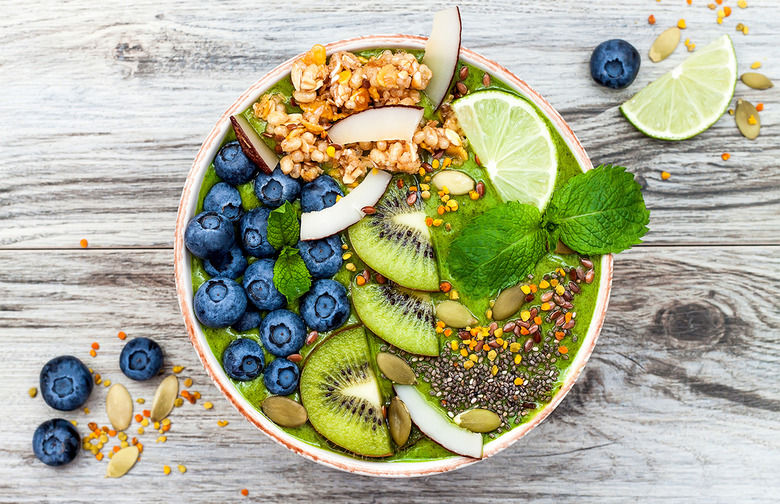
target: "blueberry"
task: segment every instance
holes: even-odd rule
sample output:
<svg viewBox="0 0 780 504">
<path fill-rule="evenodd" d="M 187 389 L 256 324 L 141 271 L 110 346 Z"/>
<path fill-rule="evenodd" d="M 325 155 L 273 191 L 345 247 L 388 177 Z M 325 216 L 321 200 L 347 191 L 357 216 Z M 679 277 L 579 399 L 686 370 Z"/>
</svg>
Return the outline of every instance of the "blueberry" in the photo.
<svg viewBox="0 0 780 504">
<path fill-rule="evenodd" d="M 257 166 L 244 154 L 238 142 L 234 141 L 224 145 L 220 150 L 213 162 L 215 171 L 220 178 L 226 182 L 235 186 L 249 182 L 252 178 L 257 170 Z"/>
<path fill-rule="evenodd" d="M 203 204 L 204 211 L 211 211 L 219 213 L 226 217 L 233 222 L 237 221 L 243 213 L 241 196 L 238 190 L 234 187 L 224 182 L 219 182 L 210 189 L 205 198 Z"/>
<path fill-rule="evenodd" d="M 254 192 L 258 198 L 264 205 L 275 208 L 280 206 L 286 201 L 292 201 L 299 196 L 301 189 L 301 185 L 299 179 L 295 179 L 283 173 L 278 165 L 270 175 L 260 171 L 257 176 L 254 183 Z"/>
<path fill-rule="evenodd" d="M 245 251 L 249 254 L 256 257 L 263 258 L 272 257 L 276 251 L 267 241 L 267 231 L 268 217 L 271 210 L 266 207 L 260 207 L 252 210 L 244 215 L 240 221 L 239 228 L 241 243 Z"/>
<path fill-rule="evenodd" d="M 255 262 L 248 267 L 244 274 L 243 281 L 243 285 L 249 300 L 260 310 L 275 310 L 281 308 L 286 304 L 286 297 L 278 291 L 273 281 L 273 270 L 275 261 L 271 259 L 262 259 Z"/>
<path fill-rule="evenodd" d="M 269 353 L 279 357 L 286 357 L 297 352 L 303 347 L 306 336 L 306 326 L 300 316 L 286 309 L 279 309 L 271 312 L 261 321 L 259 333 L 264 347 Z"/>
<path fill-rule="evenodd" d="M 240 332 L 246 332 L 259 327 L 262 320 L 262 317 L 260 313 L 250 308 L 248 308 L 244 314 L 237 322 L 232 325 L 233 329 Z"/>
<path fill-rule="evenodd" d="M 620 39 L 612 39 L 599 44 L 593 51 L 590 61 L 590 70 L 592 78 L 599 84 L 614 89 L 621 89 L 630 85 L 634 80 L 639 70 L 641 59 L 637 50 L 629 43 Z"/>
<path fill-rule="evenodd" d="M 34 454 L 43 463 L 50 466 L 60 466 L 70 463 L 77 456 L 80 446 L 80 437 L 75 427 L 68 421 L 60 418 L 56 418 L 44 422 L 37 427 L 34 433 L 32 444 Z"/>
<path fill-rule="evenodd" d="M 343 196 L 343 192 L 338 184 L 332 177 L 325 175 L 320 175 L 319 177 L 303 186 L 301 194 L 301 204 L 303 212 L 307 212 L 318 211 L 333 206 L 336 202 L 337 196 Z"/>
<path fill-rule="evenodd" d="M 202 212 L 191 219 L 186 228 L 184 239 L 186 246 L 194 256 L 201 258 L 208 258 L 226 254 L 232 247 L 235 241 L 234 227 L 229 219 L 215 212 Z"/>
<path fill-rule="evenodd" d="M 337 328 L 346 322 L 350 314 L 350 305 L 345 287 L 336 281 L 328 279 L 322 279 L 314 281 L 309 292 L 304 295 L 300 307 L 301 315 L 308 326 L 318 331 L 327 331 Z"/>
<path fill-rule="evenodd" d="M 280 395 L 288 395 L 294 392 L 298 385 L 300 374 L 298 366 L 285 358 L 277 358 L 268 365 L 264 373 L 263 381 L 266 387 L 271 394 Z"/>
<path fill-rule="evenodd" d="M 43 399 L 52 408 L 63 411 L 69 411 L 80 407 L 86 402 L 93 388 L 93 380 L 89 369 L 78 358 L 71 356 L 61 356 L 53 359 L 45 364 L 40 373 L 39 384 Z"/>
<path fill-rule="evenodd" d="M 194 310 L 197 317 L 203 325 L 213 328 L 225 328 L 237 322 L 245 312 L 247 304 L 247 297 L 242 286 L 230 278 L 215 278 L 207 281 L 199 287 L 194 297 Z"/>
<path fill-rule="evenodd" d="M 206 272 L 213 278 L 218 277 L 236 279 L 242 276 L 248 264 L 240 246 L 234 244 L 233 248 L 225 255 L 211 259 L 205 260 L 203 265 Z"/>
<path fill-rule="evenodd" d="M 297 245 L 301 256 L 308 270 L 314 278 L 330 278 L 338 272 L 343 263 L 342 256 L 341 240 L 337 233 L 326 238 L 317 240 L 307 241 L 300 241 Z"/>
<path fill-rule="evenodd" d="M 150 379 L 158 374 L 162 368 L 163 364 L 163 354 L 162 350 L 158 344 L 149 338 L 142 337 L 133 339 L 127 342 L 120 353 L 119 361 L 120 369 L 127 377 L 138 381 L 142 381 Z"/>
<path fill-rule="evenodd" d="M 222 363 L 226 373 L 231 379 L 242 381 L 249 381 L 259 376 L 263 369 L 264 365 L 264 353 L 262 348 L 258 343 L 251 339 L 247 338 L 243 338 L 232 341 L 224 352 L 222 358 Z"/>
</svg>

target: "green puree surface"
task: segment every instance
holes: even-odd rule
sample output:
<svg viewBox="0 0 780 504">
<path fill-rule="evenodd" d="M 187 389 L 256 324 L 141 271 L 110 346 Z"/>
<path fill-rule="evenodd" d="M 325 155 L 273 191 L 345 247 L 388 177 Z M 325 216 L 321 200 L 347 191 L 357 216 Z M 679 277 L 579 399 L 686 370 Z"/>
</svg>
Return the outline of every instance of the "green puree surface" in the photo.
<svg viewBox="0 0 780 504">
<path fill-rule="evenodd" d="M 466 305 L 480 320 L 480 324 L 487 325 L 491 322 L 484 316 L 493 298 L 473 298 L 452 279 L 447 263 L 450 242 L 471 219 L 491 207 L 501 203 L 484 170 L 475 161 L 473 152 L 468 148 L 469 159 L 461 165 L 452 167 L 486 183 L 485 197 L 475 201 L 466 196 L 455 197 L 459 205 L 458 211 L 445 214 L 442 218 L 452 226 L 449 232 L 443 226 L 430 228 L 436 252 L 441 280 L 449 280 L 460 296 L 459 301 Z M 596 275 L 592 285 L 580 284 L 582 292 L 575 297 L 575 309 L 577 313 L 577 343 L 566 338 L 569 360 L 558 359 L 555 365 L 562 371 L 553 394 L 558 391 L 590 325 L 599 289 L 600 257 L 592 257 Z M 408 462 L 434 460 L 457 456 L 421 434 L 414 425 L 409 442 L 392 456 L 380 459 L 389 462 Z M 583 170 L 560 135 L 545 117 L 557 149 L 558 161 L 557 189 Z M 201 326 L 211 350 L 220 362 L 222 354 L 231 341 L 240 337 L 252 338 L 261 344 L 257 329 L 242 333 L 231 328 L 215 329 Z M 307 443 L 358 459 L 365 458 L 343 450 L 327 441 L 307 422 L 299 428 L 282 428 L 286 432 Z M 535 266 L 533 283 L 541 281 L 542 276 L 564 266 L 575 267 L 579 265 L 578 256 L 549 253 Z M 231 381 L 237 390 L 260 411 L 260 403 L 269 395 L 260 377 L 250 382 Z M 482 85 L 484 71 L 462 62 L 458 65 L 469 67 L 469 76 L 465 82 L 470 91 L 485 89 L 501 89 L 517 94 L 513 89 L 492 75 L 489 88 Z M 221 181 L 211 165 L 206 172 L 199 194 L 197 212 L 202 211 L 203 200 L 212 186 Z M 251 182 L 238 187 L 245 211 L 262 205 L 255 196 Z M 192 257 L 192 282 L 195 290 L 209 278 L 200 259 Z M 283 94 L 289 101 L 293 88 L 288 76 L 272 87 L 268 92 Z M 432 197 L 424 203 L 427 214 L 437 219 L 436 207 L 441 203 L 432 184 L 431 189 Z M 380 390 L 388 403 L 393 394 L 392 385 L 374 368 L 375 374 L 380 382 Z M 265 131 L 265 122 L 255 118 L 250 107 L 243 114 L 258 132 Z M 335 278 L 348 288 L 354 275 L 343 267 Z M 369 346 L 374 353 L 379 352 L 384 342 L 367 331 Z M 438 119 L 424 93 L 421 105 L 426 108 L 425 118 Z M 328 333 L 322 333 L 313 345 L 304 346 L 301 353 L 304 357 L 327 337 Z M 440 407 L 437 400 L 427 395 L 429 385 L 421 380 L 419 385 L 432 405 Z M 421 183 L 418 176 L 399 175 L 409 185 Z M 354 254 L 348 262 L 354 263 L 360 272 L 364 266 Z M 366 57 L 380 53 L 381 48 L 357 53 Z M 353 310 L 347 325 L 358 324 L 359 320 Z M 225 138 L 223 144 L 236 139 L 232 129 Z M 537 412 L 531 412 L 521 419 L 523 423 L 531 420 Z M 434 301 L 446 299 L 446 294 L 433 294 Z M 431 162 L 430 154 L 421 150 L 423 160 Z M 411 50 L 418 59 L 422 58 L 423 50 Z M 348 244 L 347 233 L 341 232 L 342 241 Z M 297 302 L 287 308 L 298 312 Z M 441 345 L 450 340 L 441 335 Z M 272 361 L 272 356 L 266 352 L 266 362 Z M 262 137 L 273 148 L 273 140 Z M 300 111 L 288 105 L 288 112 Z M 541 327 L 545 333 L 548 329 L 548 323 Z M 293 398 L 300 401 L 297 391 Z M 485 442 L 491 440 L 485 435 Z"/>
</svg>

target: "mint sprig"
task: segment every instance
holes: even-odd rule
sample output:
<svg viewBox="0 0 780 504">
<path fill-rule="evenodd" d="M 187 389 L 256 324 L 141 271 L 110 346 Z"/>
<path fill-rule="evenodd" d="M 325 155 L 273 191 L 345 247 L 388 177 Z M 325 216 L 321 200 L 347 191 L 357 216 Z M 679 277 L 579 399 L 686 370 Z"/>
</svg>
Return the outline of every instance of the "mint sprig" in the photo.
<svg viewBox="0 0 780 504">
<path fill-rule="evenodd" d="M 558 237 L 570 248 L 584 255 L 614 253 L 618 253 L 639 243 L 648 230 L 649 212 L 646 208 L 639 184 L 634 180 L 634 176 L 623 167 L 608 165 L 603 165 L 572 178 L 561 190 L 555 192 L 545 213 L 546 226 L 557 242 Z"/>
<path fill-rule="evenodd" d="M 471 221 L 451 243 L 447 261 L 454 278 L 476 296 L 492 294 L 505 287 L 518 283 L 531 271 L 548 250 L 554 249 L 559 239 L 572 249 L 584 255 L 617 253 L 639 243 L 648 230 L 649 212 L 645 206 L 640 186 L 623 167 L 604 165 L 574 177 L 561 189 L 555 192 L 543 215 L 536 207 L 512 201 L 490 209 Z"/>
<path fill-rule="evenodd" d="M 297 249 L 288 246 L 283 248 L 275 262 L 273 274 L 273 282 L 277 289 L 291 302 L 308 292 L 311 286 L 311 276 L 306 266 Z"/>
<path fill-rule="evenodd" d="M 519 279 L 528 274 L 546 251 L 546 231 L 541 225 L 541 214 L 535 206 L 510 201 L 503 205 L 492 208 L 472 220 L 452 242 L 448 259 L 450 270 L 457 280 L 469 286 L 469 291 L 479 296 L 486 295 L 513 284 Z"/>
<path fill-rule="evenodd" d="M 268 219 L 267 234 L 269 244 L 279 251 L 286 246 L 294 247 L 297 243 L 300 237 L 300 223 L 297 210 L 288 200 L 283 205 L 270 212 Z"/>
</svg>

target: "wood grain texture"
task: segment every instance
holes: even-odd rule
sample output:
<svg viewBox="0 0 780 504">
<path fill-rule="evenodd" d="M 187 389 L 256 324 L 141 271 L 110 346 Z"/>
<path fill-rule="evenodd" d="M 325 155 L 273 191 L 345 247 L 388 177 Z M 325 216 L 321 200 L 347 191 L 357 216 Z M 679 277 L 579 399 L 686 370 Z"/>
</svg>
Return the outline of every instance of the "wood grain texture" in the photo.
<svg viewBox="0 0 780 504">
<path fill-rule="evenodd" d="M 427 33 L 432 19 L 418 12 L 442 7 L 435 2 L 383 5 L 359 1 L 316 3 L 302 1 L 268 2 L 250 7 L 237 2 L 221 2 L 218 10 L 200 1 L 179 5 L 145 1 L 115 7 L 88 0 L 64 3 L 44 0 L 36 10 L 17 0 L 6 0 L 8 16 L 0 32 L 0 83 L 5 97 L 0 104 L 3 190 L 0 194 L 0 246 L 17 248 L 74 247 L 83 236 L 97 247 L 171 246 L 175 212 L 184 178 L 200 145 L 214 121 L 241 92 L 268 70 L 315 43 L 374 33 Z M 622 118 L 616 106 L 687 56 L 682 46 L 666 61 L 653 65 L 643 53 L 643 66 L 636 84 L 618 93 L 595 85 L 587 74 L 591 49 L 608 35 L 628 39 L 645 53 L 655 35 L 682 16 L 689 21 L 685 35 L 700 46 L 724 32 L 733 36 L 742 72 L 756 59 L 767 63 L 777 50 L 780 18 L 770 15 L 772 1 L 752 1 L 748 9 L 737 9 L 722 27 L 713 22 L 715 15 L 701 2 L 689 7 L 682 1 L 651 4 L 648 0 L 616 1 L 598 8 L 579 1 L 462 2 L 464 45 L 504 64 L 547 98 L 571 124 L 594 161 L 625 164 L 642 179 L 653 214 L 649 244 L 715 243 L 722 239 L 780 244 L 780 147 L 776 110 L 780 110 L 777 88 L 755 92 L 738 83 L 736 95 L 765 103 L 763 134 L 754 143 L 740 136 L 730 116 L 726 115 L 711 130 L 688 142 L 663 142 L 646 138 Z M 739 21 L 751 26 L 750 36 L 739 34 L 732 27 Z M 765 232 L 758 234 L 750 229 L 753 222 L 765 222 Z M 645 20 L 652 11 L 659 21 L 653 27 Z M 667 182 L 659 178 L 664 169 L 673 175 Z M 727 163 L 719 158 L 723 151 L 733 155 Z M 365 13 L 356 24 L 355 12 Z"/>
<path fill-rule="evenodd" d="M 248 488 L 254 498 L 275 502 L 315 502 L 326 493 L 333 502 L 369 501 L 392 502 L 492 502 L 515 499 L 566 502 L 628 502 L 749 502 L 780 491 L 774 470 L 780 462 L 780 390 L 765 384 L 777 379 L 780 300 L 765 293 L 774 289 L 780 265 L 776 247 L 711 249 L 658 247 L 631 251 L 617 258 L 612 304 L 598 346 L 577 385 L 550 418 L 513 447 L 468 469 L 425 479 L 394 481 L 353 476 L 310 463 L 272 442 L 244 421 L 209 381 L 190 346 L 174 298 L 169 251 L 49 251 L 44 261 L 35 251 L 0 251 L 0 263 L 11 266 L 0 271 L 0 338 L 5 352 L 0 377 L 5 389 L 4 440 L 0 448 L 0 502 L 102 502 L 111 494 L 116 502 L 221 502 L 238 500 L 240 488 Z M 203 397 L 197 406 L 186 404 L 174 411 L 167 444 L 156 444 L 153 429 L 139 437 L 145 446 L 140 463 L 121 480 L 101 480 L 106 465 L 82 454 L 72 465 L 56 470 L 42 467 L 28 447 L 34 426 L 55 414 L 39 397 L 30 400 L 27 389 L 37 385 L 37 372 L 48 358 L 65 353 L 79 356 L 105 378 L 125 384 L 133 396 L 150 399 L 160 378 L 148 383 L 131 382 L 119 373 L 117 361 L 122 342 L 115 336 L 122 329 L 131 337 L 151 336 L 164 346 L 166 372 L 174 365 L 186 366 L 180 377 L 191 377 Z M 64 418 L 77 420 L 82 434 L 88 421 L 107 422 L 104 401 L 107 389 L 98 385 L 87 404 L 92 413 L 64 413 Z M 186 474 L 163 475 L 162 466 L 182 463 L 189 469 Z M 92 340 L 102 345 L 95 359 L 87 356 Z M 213 401 L 214 409 L 205 411 L 202 402 Z M 231 422 L 226 428 L 216 426 L 220 418 Z"/>
<path fill-rule="evenodd" d="M 779 88 L 755 92 L 738 83 L 737 96 L 764 103 L 762 136 L 752 143 L 739 135 L 729 115 L 692 141 L 669 143 L 646 138 L 623 119 L 616 107 L 686 57 L 682 46 L 666 62 L 651 64 L 644 53 L 656 34 L 685 17 L 689 28 L 683 33 L 700 47 L 724 32 L 733 37 L 742 73 L 757 59 L 774 79 L 780 44 L 780 20 L 774 0 L 749 0 L 749 9 L 736 9 L 721 27 L 703 1 L 645 0 L 463 1 L 464 45 L 502 63 L 546 97 L 570 123 L 595 163 L 623 163 L 640 177 L 653 218 L 646 245 L 617 256 L 613 296 L 600 341 L 578 384 L 550 418 L 511 449 L 465 470 L 424 479 L 393 481 L 352 476 L 313 464 L 276 445 L 245 422 L 209 381 L 189 343 L 174 295 L 172 237 L 181 186 L 202 140 L 224 109 L 263 73 L 315 43 L 375 33 L 428 33 L 432 12 L 450 4 L 436 1 L 379 3 L 359 0 L 261 2 L 136 2 L 119 4 L 84 0 L 66 2 L 5 0 L 0 25 L 0 220 L 0 341 L 3 351 L 0 381 L 6 396 L 0 457 L 0 502 L 241 502 L 240 489 L 249 488 L 251 499 L 278 502 L 432 502 L 771 502 L 780 491 L 775 469 L 780 463 L 780 392 L 775 385 L 780 357 L 780 303 L 777 296 L 780 266 Z M 57 470 L 41 466 L 29 446 L 36 425 L 57 413 L 27 394 L 45 360 L 60 354 L 77 355 L 108 379 L 125 384 L 133 396 L 151 398 L 157 383 L 133 383 L 118 372 L 119 332 L 156 338 L 164 348 L 166 370 L 181 364 L 204 399 L 175 410 L 168 443 L 158 445 L 151 429 L 141 437 L 146 448 L 137 467 L 121 480 L 103 480 L 104 464 L 86 455 Z M 592 47 L 612 36 L 627 39 L 644 55 L 637 83 L 617 93 L 597 86 L 588 78 L 587 63 Z M 88 421 L 107 422 L 103 404 L 107 389 L 101 386 L 92 393 L 89 416 L 80 411 L 62 415 L 78 421 L 82 434 Z M 188 473 L 163 475 L 162 465 L 187 465 Z M 751 27 L 748 37 L 733 31 L 739 21 Z M 87 355 L 92 341 L 102 344 L 96 359 Z M 77 251 L 80 238 L 90 239 L 90 249 Z M 650 27 L 645 19 L 652 12 L 659 22 Z M 661 170 L 673 175 L 662 182 Z"/>
</svg>

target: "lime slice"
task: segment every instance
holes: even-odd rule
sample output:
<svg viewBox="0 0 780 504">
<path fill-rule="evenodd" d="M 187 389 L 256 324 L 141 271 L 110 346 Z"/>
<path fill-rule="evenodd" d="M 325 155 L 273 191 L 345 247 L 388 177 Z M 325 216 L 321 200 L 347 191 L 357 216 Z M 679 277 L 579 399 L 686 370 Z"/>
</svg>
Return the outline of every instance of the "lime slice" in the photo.
<svg viewBox="0 0 780 504">
<path fill-rule="evenodd" d="M 513 94 L 492 90 L 470 94 L 453 102 L 452 107 L 466 136 L 475 152 L 479 157 L 499 195 L 506 201 L 513 200 L 537 206 L 541 211 L 549 200 L 555 185 L 557 170 L 557 152 L 547 124 L 539 112 L 527 101 Z"/>
<path fill-rule="evenodd" d="M 726 111 L 733 96 L 737 78 L 737 61 L 732 43 L 729 35 L 723 35 L 708 45 L 695 52 L 679 65 L 646 87 L 625 103 L 620 108 L 625 117 L 641 132 L 651 137 L 667 140 L 681 140 L 690 138 L 704 131 L 717 121 Z"/>
</svg>

